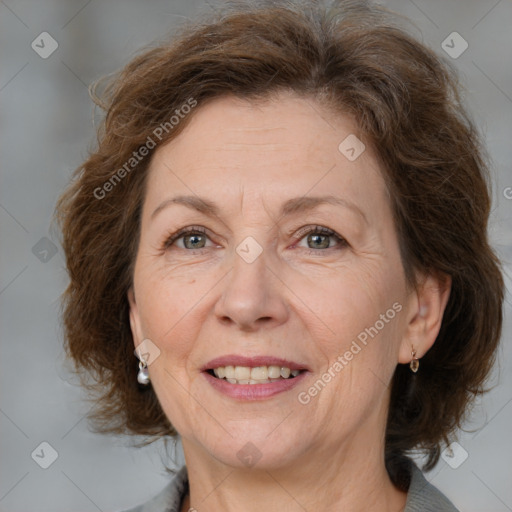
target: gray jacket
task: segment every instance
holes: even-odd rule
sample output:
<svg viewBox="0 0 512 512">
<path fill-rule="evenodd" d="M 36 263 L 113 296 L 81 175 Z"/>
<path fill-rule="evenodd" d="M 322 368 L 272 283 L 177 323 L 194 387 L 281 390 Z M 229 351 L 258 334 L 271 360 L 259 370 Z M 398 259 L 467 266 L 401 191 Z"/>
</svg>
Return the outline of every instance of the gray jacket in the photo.
<svg viewBox="0 0 512 512">
<path fill-rule="evenodd" d="M 437 489 L 426 480 L 421 470 L 413 463 L 411 464 L 412 470 L 412 475 L 407 498 L 406 506 L 403 512 L 459 512 L 449 500 Z M 167 486 L 156 496 L 143 504 L 123 512 L 180 512 L 182 500 L 188 491 L 188 479 L 186 466 L 183 466 Z"/>
</svg>

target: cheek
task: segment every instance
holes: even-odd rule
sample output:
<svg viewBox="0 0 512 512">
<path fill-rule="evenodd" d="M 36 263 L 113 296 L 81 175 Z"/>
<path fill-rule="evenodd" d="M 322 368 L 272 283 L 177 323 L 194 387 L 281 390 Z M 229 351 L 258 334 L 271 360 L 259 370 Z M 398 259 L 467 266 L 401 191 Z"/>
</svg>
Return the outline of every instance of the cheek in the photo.
<svg viewBox="0 0 512 512">
<path fill-rule="evenodd" d="M 400 316 L 404 298 L 400 273 L 395 271 L 385 272 L 376 265 L 367 264 L 364 268 L 360 267 L 357 271 L 347 272 L 335 281 L 330 282 L 327 292 L 317 295 L 325 307 L 318 307 L 322 321 L 328 328 L 328 336 L 324 336 L 321 350 L 331 366 L 338 357 L 346 355 L 347 364 L 358 368 L 371 367 L 375 374 L 386 376 L 396 363 L 394 356 L 400 336 L 401 321 Z"/>
<path fill-rule="evenodd" d="M 190 402 L 190 392 L 185 386 L 186 382 L 180 375 L 176 368 L 167 368 L 169 363 L 156 361 L 151 375 L 151 384 L 164 411 L 171 424 L 180 432 L 186 432 L 190 429 L 189 421 L 193 421 L 194 415 L 194 404 Z"/>
<path fill-rule="evenodd" d="M 186 276 L 168 275 L 153 269 L 148 264 L 146 272 L 141 272 L 136 286 L 140 297 L 139 312 L 145 335 L 150 338 L 154 336 L 155 342 L 159 340 L 163 342 L 169 339 L 177 340 L 182 339 L 175 334 L 186 324 L 190 329 L 189 317 L 198 306 L 201 298 L 206 293 L 208 284 L 204 279 L 196 281 L 196 277 Z M 205 283 L 202 287 L 200 283 Z"/>
<path fill-rule="evenodd" d="M 329 283 L 327 291 L 325 287 L 318 296 L 324 307 L 318 309 L 324 313 L 320 314 L 330 328 L 335 338 L 346 340 L 355 338 L 364 328 L 374 324 L 381 314 L 393 305 L 393 294 L 390 286 L 380 275 L 367 273 L 363 275 L 351 271 L 335 282 Z"/>
</svg>

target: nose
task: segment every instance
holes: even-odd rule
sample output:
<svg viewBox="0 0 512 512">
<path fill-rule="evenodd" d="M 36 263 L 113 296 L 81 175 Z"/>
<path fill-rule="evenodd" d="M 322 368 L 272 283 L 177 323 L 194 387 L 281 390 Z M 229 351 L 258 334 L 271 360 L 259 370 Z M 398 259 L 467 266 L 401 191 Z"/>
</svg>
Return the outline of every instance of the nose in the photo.
<svg viewBox="0 0 512 512">
<path fill-rule="evenodd" d="M 232 270 L 223 281 L 225 287 L 215 306 L 215 314 L 222 323 L 236 325 L 241 331 L 252 332 L 262 328 L 273 328 L 285 322 L 289 314 L 286 299 L 283 293 L 286 288 L 277 275 L 276 271 L 268 267 L 264 250 L 255 261 L 248 263 L 235 252 Z"/>
</svg>

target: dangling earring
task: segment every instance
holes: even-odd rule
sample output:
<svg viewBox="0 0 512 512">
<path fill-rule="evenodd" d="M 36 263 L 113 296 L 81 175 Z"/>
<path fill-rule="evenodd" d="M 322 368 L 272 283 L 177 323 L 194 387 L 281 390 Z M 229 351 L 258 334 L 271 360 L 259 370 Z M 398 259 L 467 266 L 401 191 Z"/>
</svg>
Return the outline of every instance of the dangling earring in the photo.
<svg viewBox="0 0 512 512">
<path fill-rule="evenodd" d="M 150 380 L 148 369 L 146 361 L 143 358 L 139 363 L 139 371 L 137 377 L 138 382 L 143 385 L 145 386 L 149 384 Z"/>
<path fill-rule="evenodd" d="M 417 357 L 416 356 L 416 352 L 413 347 L 412 350 L 412 359 L 410 362 L 410 368 L 413 373 L 415 373 L 418 371 L 419 367 L 419 361 Z"/>
</svg>

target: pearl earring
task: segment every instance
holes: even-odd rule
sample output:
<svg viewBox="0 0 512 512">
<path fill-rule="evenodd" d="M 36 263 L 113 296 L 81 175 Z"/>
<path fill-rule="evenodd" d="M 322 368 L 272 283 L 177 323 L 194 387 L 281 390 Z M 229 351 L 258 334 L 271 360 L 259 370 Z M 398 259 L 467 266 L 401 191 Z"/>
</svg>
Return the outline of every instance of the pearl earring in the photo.
<svg viewBox="0 0 512 512">
<path fill-rule="evenodd" d="M 146 361 L 143 358 L 139 363 L 139 371 L 137 377 L 137 381 L 141 384 L 145 386 L 149 384 L 150 380 L 148 369 Z"/>
</svg>

